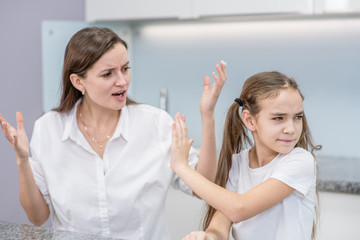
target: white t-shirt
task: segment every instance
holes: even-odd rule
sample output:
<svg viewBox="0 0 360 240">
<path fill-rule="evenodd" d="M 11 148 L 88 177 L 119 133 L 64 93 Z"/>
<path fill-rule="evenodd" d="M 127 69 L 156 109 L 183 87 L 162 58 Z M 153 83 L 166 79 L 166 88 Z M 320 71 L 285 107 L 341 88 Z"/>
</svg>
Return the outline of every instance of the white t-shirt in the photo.
<svg viewBox="0 0 360 240">
<path fill-rule="evenodd" d="M 316 195 L 316 166 L 313 156 L 307 151 L 301 148 L 297 147 L 287 154 L 279 154 L 269 163 L 262 167 L 253 169 L 249 167 L 249 149 L 245 150 L 233 155 L 231 169 L 229 173 L 229 179 L 226 188 L 234 192 L 242 194 L 254 187 L 270 178 L 275 178 L 295 189 L 291 194 L 278 204 L 271 208 L 249 219 L 232 225 L 232 233 L 235 239 L 248 240 L 310 240 L 315 213 Z"/>
<path fill-rule="evenodd" d="M 143 104 L 125 106 L 122 110 L 118 124 L 112 138 L 108 141 L 102 160 L 92 149 L 79 129 L 76 120 L 76 110 L 79 100 L 74 108 L 67 114 L 50 111 L 36 121 L 30 146 L 32 156 L 30 160 L 36 182 L 50 208 L 52 224 L 54 228 L 133 240 L 140 239 L 152 239 L 156 240 L 169 239 L 170 235 L 167 226 L 164 206 L 168 188 L 171 185 L 189 194 L 193 193 L 170 168 L 171 125 L 173 120 L 165 111 Z M 189 163 L 194 169 L 198 159 L 197 152 L 192 149 L 190 153 Z"/>
</svg>

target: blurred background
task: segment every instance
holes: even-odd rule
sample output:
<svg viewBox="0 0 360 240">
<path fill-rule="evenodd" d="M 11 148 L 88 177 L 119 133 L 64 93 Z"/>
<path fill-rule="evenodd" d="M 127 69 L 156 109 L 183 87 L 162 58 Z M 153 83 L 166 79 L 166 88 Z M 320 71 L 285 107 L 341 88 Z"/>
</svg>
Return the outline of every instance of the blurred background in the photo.
<svg viewBox="0 0 360 240">
<path fill-rule="evenodd" d="M 243 82 L 253 74 L 263 71 L 280 71 L 294 78 L 298 83 L 305 97 L 304 106 L 315 143 L 323 145 L 323 150 L 318 153 L 319 158 L 330 159 L 338 163 L 351 161 L 354 165 L 346 168 L 358 168 L 360 164 L 360 150 L 358 137 L 360 133 L 360 96 L 358 92 L 360 88 L 360 0 L 255 0 L 251 1 L 175 0 L 170 1 L 162 0 L 106 0 L 51 1 L 0 0 L 0 24 L 1 28 L 0 49 L 0 112 L 11 124 L 15 125 L 15 111 L 21 111 L 24 116 L 26 130 L 30 139 L 35 120 L 58 104 L 60 95 L 60 83 L 63 53 L 68 40 L 77 31 L 86 26 L 103 26 L 110 27 L 128 42 L 132 74 L 130 97 L 139 102 L 165 108 L 172 117 L 178 111 L 186 116 L 191 137 L 195 138 L 194 147 L 200 147 L 201 125 L 199 109 L 203 77 L 215 71 L 215 65 L 222 60 L 226 60 L 228 79 L 219 100 L 216 110 L 216 129 L 217 147 L 221 145 L 223 125 L 227 108 L 240 93 Z M 360 220 L 359 195 L 333 192 L 320 192 L 322 210 L 319 239 L 357 239 L 360 230 L 355 226 Z M 18 175 L 13 150 L 4 137 L 0 137 L 0 221 L 19 223 L 29 223 L 18 199 Z M 168 216 L 173 239 L 179 239 L 190 231 L 199 229 L 204 202 L 170 190 L 167 204 Z M 336 178 L 341 180 L 347 177 L 344 171 L 337 171 Z M 160 94 L 164 88 L 167 92 L 165 100 Z"/>
</svg>

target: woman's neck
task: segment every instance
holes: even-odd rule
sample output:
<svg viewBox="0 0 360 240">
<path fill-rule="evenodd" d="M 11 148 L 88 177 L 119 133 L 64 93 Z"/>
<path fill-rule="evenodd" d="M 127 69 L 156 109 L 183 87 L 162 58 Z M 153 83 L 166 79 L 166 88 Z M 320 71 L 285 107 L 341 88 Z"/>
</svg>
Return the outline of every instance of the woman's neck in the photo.
<svg viewBox="0 0 360 240">
<path fill-rule="evenodd" d="M 92 106 L 84 101 L 79 105 L 78 109 L 78 113 L 82 115 L 83 120 L 85 121 L 87 125 L 94 128 L 101 129 L 105 127 L 110 125 L 111 126 L 116 123 L 117 123 L 120 116 L 121 110 L 116 110 L 106 109 L 102 107 L 98 106 Z"/>
</svg>

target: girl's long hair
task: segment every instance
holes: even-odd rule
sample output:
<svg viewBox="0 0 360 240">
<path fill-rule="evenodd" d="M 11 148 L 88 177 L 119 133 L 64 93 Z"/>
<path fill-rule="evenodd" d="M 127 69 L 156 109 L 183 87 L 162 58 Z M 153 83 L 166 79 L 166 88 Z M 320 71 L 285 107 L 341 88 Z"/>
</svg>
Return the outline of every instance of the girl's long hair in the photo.
<svg viewBox="0 0 360 240">
<path fill-rule="evenodd" d="M 74 73 L 80 77 L 85 78 L 88 70 L 107 52 L 111 49 L 118 43 L 123 44 L 127 50 L 127 43 L 123 40 L 114 32 L 108 28 L 90 27 L 86 27 L 74 34 L 71 38 L 66 47 L 62 73 L 62 94 L 59 106 L 52 110 L 59 112 L 68 112 L 73 108 L 78 99 L 82 97 L 81 92 L 73 86 L 70 80 L 70 75 Z M 136 103 L 127 97 L 126 103 L 127 105 Z"/>
<path fill-rule="evenodd" d="M 242 91 L 239 97 L 243 104 L 242 108 L 240 113 L 240 106 L 236 101 L 231 105 L 228 110 L 225 122 L 221 151 L 220 152 L 217 171 L 215 181 L 215 183 L 225 188 L 228 180 L 229 174 L 232 164 L 232 155 L 240 152 L 252 144 L 248 131 L 240 116 L 242 111 L 246 109 L 254 116 L 260 112 L 259 101 L 271 97 L 275 97 L 279 95 L 280 90 L 291 88 L 297 90 L 303 99 L 304 98 L 299 89 L 297 84 L 294 79 L 290 78 L 283 74 L 275 71 L 271 72 L 263 72 L 253 75 L 245 81 Z M 313 144 L 308 124 L 304 113 L 303 122 L 303 127 L 301 135 L 295 147 L 300 147 L 309 151 L 313 154 L 313 150 L 319 150 L 321 146 Z M 216 210 L 208 204 L 206 214 L 203 220 L 203 229 L 206 230 Z M 316 215 L 313 226 L 312 238 L 315 239 L 316 219 L 318 218 L 317 203 L 316 206 Z"/>
</svg>

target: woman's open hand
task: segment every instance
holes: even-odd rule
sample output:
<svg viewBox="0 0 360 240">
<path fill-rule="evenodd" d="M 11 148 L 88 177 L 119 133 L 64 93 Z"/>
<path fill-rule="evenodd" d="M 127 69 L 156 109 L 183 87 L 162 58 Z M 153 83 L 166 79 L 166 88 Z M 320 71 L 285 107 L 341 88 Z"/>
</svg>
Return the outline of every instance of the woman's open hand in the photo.
<svg viewBox="0 0 360 240">
<path fill-rule="evenodd" d="M 188 159 L 190 148 L 193 142 L 193 139 L 189 140 L 188 135 L 188 130 L 185 121 L 185 117 L 180 115 L 178 112 L 175 116 L 175 121 L 173 122 L 172 129 L 172 135 L 171 156 L 171 160 L 170 164 L 172 169 L 175 171 L 178 166 L 184 165 L 188 165 Z"/>
<path fill-rule="evenodd" d="M 14 149 L 15 151 L 18 164 L 22 163 L 23 161 L 27 161 L 29 157 L 29 143 L 28 138 L 25 131 L 23 123 L 23 117 L 21 112 L 17 112 L 16 114 L 17 128 L 18 129 L 16 129 L 9 124 L 0 113 L 0 123 L 3 133 Z"/>
<path fill-rule="evenodd" d="M 208 76 L 204 77 L 204 87 L 200 103 L 200 112 L 203 114 L 208 113 L 213 114 L 217 100 L 219 96 L 223 86 L 227 78 L 226 73 L 226 64 L 223 60 L 220 63 L 216 65 L 216 71 L 217 69 L 218 77 L 213 71 L 212 75 L 214 79 L 214 83 L 210 88 L 210 80 Z"/>
</svg>

